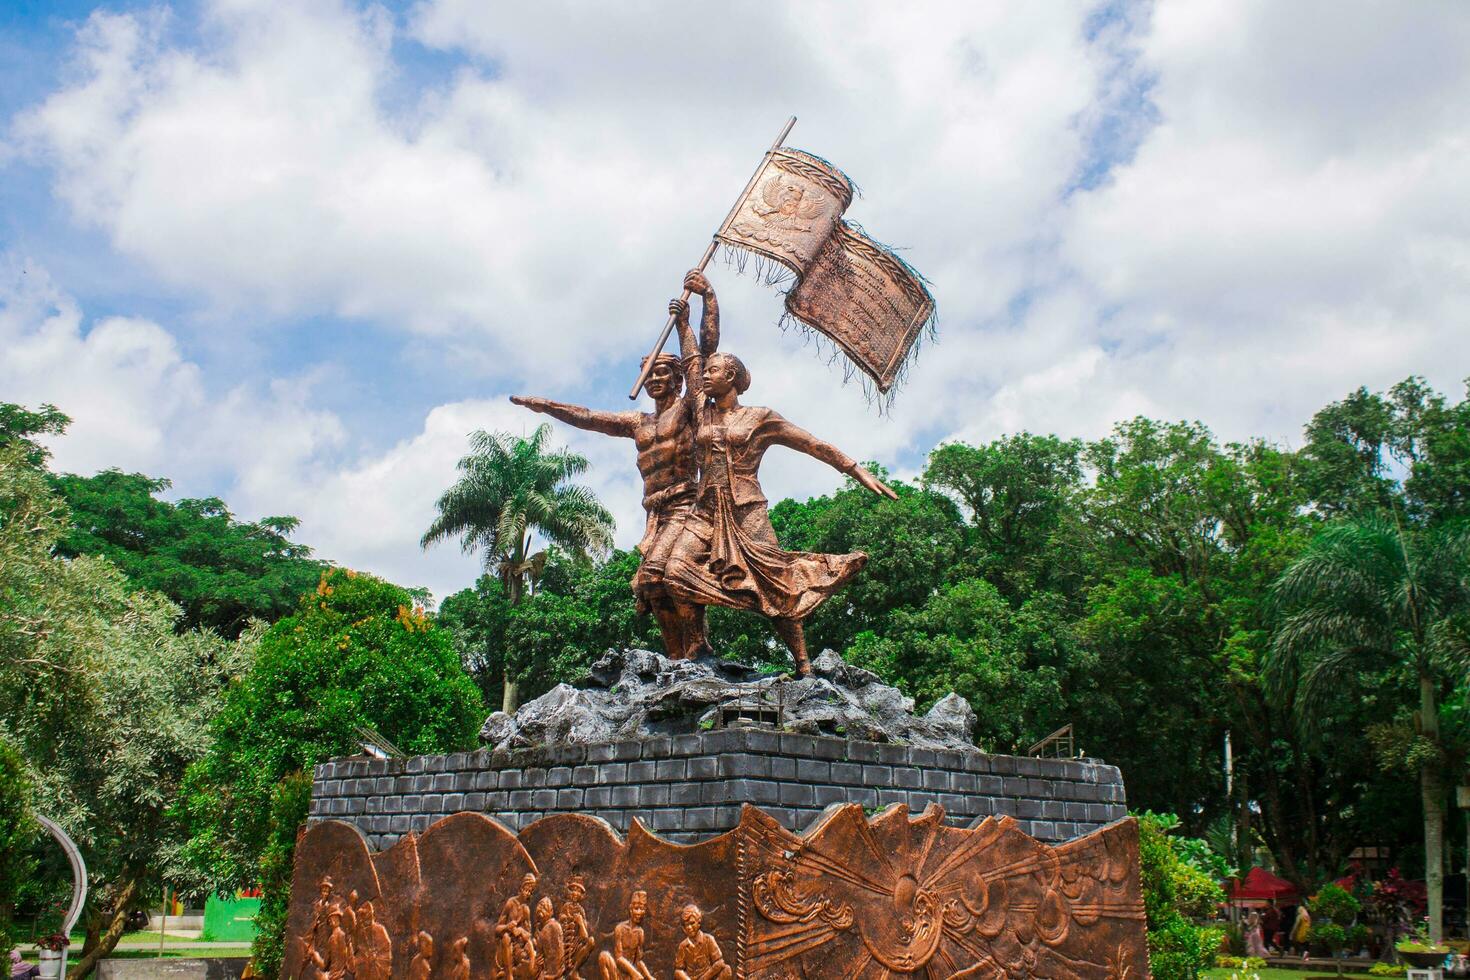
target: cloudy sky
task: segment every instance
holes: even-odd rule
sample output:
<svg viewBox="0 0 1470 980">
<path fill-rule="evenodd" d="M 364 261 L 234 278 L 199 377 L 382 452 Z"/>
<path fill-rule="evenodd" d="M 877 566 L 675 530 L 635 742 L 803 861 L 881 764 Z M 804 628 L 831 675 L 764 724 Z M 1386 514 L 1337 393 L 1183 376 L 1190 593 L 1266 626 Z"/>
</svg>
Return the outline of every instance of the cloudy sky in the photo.
<svg viewBox="0 0 1470 980">
<path fill-rule="evenodd" d="M 328 0 L 113 4 L 0 2 L 0 400 L 58 404 L 76 423 L 54 447 L 57 468 L 86 474 L 109 466 L 172 478 L 176 495 L 221 495 L 242 518 L 294 513 L 319 555 L 443 595 L 472 581 L 477 565 L 450 546 L 421 554 L 416 543 L 474 428 L 528 431 L 539 420 L 506 403 L 518 391 L 617 409 L 681 279 L 787 115 L 801 118 L 789 143 L 836 161 L 865 191 L 848 212 L 930 278 L 942 313 L 939 343 L 925 350 L 889 415 L 880 417 L 822 354 L 779 332 L 780 296 L 720 265 L 710 273 L 724 303 L 726 348 L 742 354 L 756 379 L 746 401 L 770 405 L 854 455 L 911 474 L 939 439 L 986 440 L 1017 429 L 1094 437 L 1132 414 L 1204 420 L 1226 439 L 1258 434 L 1293 442 L 1312 410 L 1363 383 L 1378 389 L 1414 372 L 1456 395 L 1470 368 L 1470 5 L 1460 2 L 922 3 L 614 4 L 432 0 L 391 6 Z M 631 444 L 559 428 L 558 436 L 594 460 L 590 481 L 618 515 L 620 544 L 635 542 L 642 526 Z M 771 496 L 829 492 L 841 477 L 806 458 L 772 453 L 763 476 Z"/>
</svg>

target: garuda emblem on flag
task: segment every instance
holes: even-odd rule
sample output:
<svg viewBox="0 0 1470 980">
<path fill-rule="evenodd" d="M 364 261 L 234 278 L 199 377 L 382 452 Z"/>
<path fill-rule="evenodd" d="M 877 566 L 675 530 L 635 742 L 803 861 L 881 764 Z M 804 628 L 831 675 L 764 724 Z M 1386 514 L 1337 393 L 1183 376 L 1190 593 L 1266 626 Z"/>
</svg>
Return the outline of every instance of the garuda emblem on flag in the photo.
<svg viewBox="0 0 1470 980">
<path fill-rule="evenodd" d="M 827 160 L 782 146 L 770 152 L 745 193 L 714 237 L 722 244 L 747 251 L 780 264 L 794 274 L 797 283 L 786 293 L 786 310 L 792 318 L 830 338 L 874 382 L 881 393 L 887 393 L 901 374 L 917 338 L 934 321 L 935 303 L 922 278 L 888 248 L 868 236 L 862 228 L 842 218 L 854 195 L 853 183 Z"/>
</svg>

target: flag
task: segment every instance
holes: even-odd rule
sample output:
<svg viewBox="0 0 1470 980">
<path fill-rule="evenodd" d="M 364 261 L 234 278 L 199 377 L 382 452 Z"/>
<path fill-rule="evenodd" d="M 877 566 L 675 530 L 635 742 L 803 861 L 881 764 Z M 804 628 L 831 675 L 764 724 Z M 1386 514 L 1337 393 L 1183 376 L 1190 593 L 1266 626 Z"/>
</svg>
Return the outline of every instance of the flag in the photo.
<svg viewBox="0 0 1470 980">
<path fill-rule="evenodd" d="M 787 315 L 826 336 L 886 394 L 901 375 L 917 339 L 934 321 L 935 303 L 921 276 L 887 248 L 843 217 L 855 194 L 851 180 L 824 159 L 784 146 L 769 153 L 751 185 L 714 237 L 725 246 L 752 252 L 789 270 L 797 282 L 785 294 Z"/>
</svg>

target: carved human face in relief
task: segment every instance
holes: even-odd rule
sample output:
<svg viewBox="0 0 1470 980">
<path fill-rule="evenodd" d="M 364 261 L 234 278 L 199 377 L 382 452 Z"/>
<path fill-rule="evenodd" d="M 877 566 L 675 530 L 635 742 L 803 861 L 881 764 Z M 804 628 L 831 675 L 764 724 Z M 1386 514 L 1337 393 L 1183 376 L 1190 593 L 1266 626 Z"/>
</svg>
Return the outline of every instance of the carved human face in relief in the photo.
<svg viewBox="0 0 1470 980">
<path fill-rule="evenodd" d="M 681 915 L 681 920 L 684 933 L 689 939 L 695 939 L 701 930 L 702 920 L 701 913 L 695 908 L 686 908 Z"/>
<path fill-rule="evenodd" d="M 634 894 L 631 899 L 629 913 L 630 921 L 636 924 L 640 923 L 646 914 L 647 908 L 647 896 L 645 892 L 639 891 Z"/>
<path fill-rule="evenodd" d="M 537 884 L 537 879 L 528 873 L 523 879 L 519 890 L 522 901 L 529 901 L 534 892 Z"/>
</svg>

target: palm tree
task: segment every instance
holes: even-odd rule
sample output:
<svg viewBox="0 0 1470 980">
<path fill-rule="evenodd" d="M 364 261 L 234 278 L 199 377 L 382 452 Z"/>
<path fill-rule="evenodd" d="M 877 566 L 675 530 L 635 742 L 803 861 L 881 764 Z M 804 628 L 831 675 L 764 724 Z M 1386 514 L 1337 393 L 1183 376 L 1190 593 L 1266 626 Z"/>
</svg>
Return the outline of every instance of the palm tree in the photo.
<svg viewBox="0 0 1470 980">
<path fill-rule="evenodd" d="M 587 458 L 567 450 L 545 451 L 552 427 L 544 423 L 527 439 L 504 433 L 473 432 L 470 452 L 457 463 L 462 476 L 437 501 L 438 515 L 420 540 L 425 549 L 445 539 L 458 536 L 464 553 L 482 552 L 485 569 L 498 575 L 511 606 L 516 606 L 538 580 L 546 559 L 546 550 L 531 553 L 533 535 L 539 532 L 547 541 L 574 555 L 605 552 L 611 544 L 614 519 L 589 488 L 566 482 L 587 470 Z M 504 673 L 503 711 L 514 712 L 518 704 L 517 679 L 507 650 Z"/>
<path fill-rule="evenodd" d="M 1416 723 L 1422 751 L 1417 753 L 1423 816 L 1431 935 L 1438 942 L 1442 935 L 1444 827 L 1443 749 L 1439 736 L 1438 709 L 1441 687 L 1446 677 L 1461 676 L 1470 658 L 1470 530 L 1463 526 L 1407 527 L 1397 518 L 1380 515 L 1341 520 L 1322 530 L 1275 584 L 1274 597 L 1283 613 L 1268 666 L 1269 677 L 1279 695 L 1290 685 L 1296 689 L 1299 721 L 1308 727 L 1322 714 L 1327 696 L 1353 681 L 1355 668 L 1408 668 L 1418 680 L 1419 695 Z"/>
</svg>

